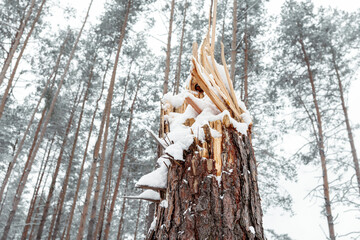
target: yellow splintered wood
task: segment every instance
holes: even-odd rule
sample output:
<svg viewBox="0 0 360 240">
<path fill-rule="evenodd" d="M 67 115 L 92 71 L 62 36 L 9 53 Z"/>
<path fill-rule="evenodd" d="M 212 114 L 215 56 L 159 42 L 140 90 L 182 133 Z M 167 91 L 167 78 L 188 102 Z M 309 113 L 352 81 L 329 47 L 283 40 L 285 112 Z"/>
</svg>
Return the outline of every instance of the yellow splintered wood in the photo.
<svg viewBox="0 0 360 240">
<path fill-rule="evenodd" d="M 213 138 L 213 154 L 215 162 L 215 167 L 217 171 L 217 176 L 219 176 L 221 175 L 222 167 L 221 152 L 222 154 L 222 137 L 218 137 L 220 138 Z M 218 131 L 221 135 L 222 133 L 222 124 L 220 120 L 218 120 L 213 123 L 214 129 Z"/>
<path fill-rule="evenodd" d="M 193 42 L 192 47 L 192 53 L 195 59 L 198 61 L 198 46 L 197 42 Z"/>
<path fill-rule="evenodd" d="M 205 158 L 209 158 L 209 154 L 208 147 L 209 147 L 207 143 L 207 142 L 204 141 L 202 144 L 201 157 Z"/>
<path fill-rule="evenodd" d="M 185 100 L 189 105 L 191 105 L 194 110 L 199 114 L 203 111 L 202 110 L 190 97 L 186 97 Z"/>
<path fill-rule="evenodd" d="M 229 128 L 231 124 L 230 121 L 230 119 L 228 115 L 224 115 L 223 120 L 222 121 L 226 128 Z"/>
<path fill-rule="evenodd" d="M 216 106 L 221 112 L 225 110 L 227 110 L 227 108 L 225 105 L 217 95 L 207 86 L 206 82 L 198 72 L 199 71 L 200 71 L 199 67 L 194 58 L 192 60 L 194 67 L 192 74 L 196 80 L 196 81 L 201 88 L 209 97 Z"/>
<path fill-rule="evenodd" d="M 224 46 L 222 42 L 221 43 L 221 55 L 222 63 L 224 67 L 225 72 L 228 84 L 229 84 L 230 90 L 230 94 L 234 102 L 236 107 L 237 107 L 241 114 L 244 112 L 243 109 L 240 108 L 234 91 L 233 84 L 231 80 L 229 72 L 227 66 L 224 54 Z"/>
</svg>

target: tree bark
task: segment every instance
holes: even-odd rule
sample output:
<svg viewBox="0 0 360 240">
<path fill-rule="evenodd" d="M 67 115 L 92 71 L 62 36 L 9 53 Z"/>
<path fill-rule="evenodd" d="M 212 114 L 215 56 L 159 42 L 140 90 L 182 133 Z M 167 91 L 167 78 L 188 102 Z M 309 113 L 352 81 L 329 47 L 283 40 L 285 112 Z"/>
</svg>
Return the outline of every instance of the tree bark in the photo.
<svg viewBox="0 0 360 240">
<path fill-rule="evenodd" d="M 184 7 L 183 17 L 182 28 L 180 43 L 179 55 L 178 58 L 176 72 L 174 88 L 174 93 L 177 94 L 179 93 L 180 78 L 181 70 L 181 64 L 183 48 L 183 41 L 185 32 L 186 20 L 187 4 L 187 0 L 185 0 Z"/>
<path fill-rule="evenodd" d="M 338 66 L 336 63 L 335 55 L 335 51 L 333 49 L 332 51 L 332 60 L 338 82 L 339 89 L 341 102 L 342 107 L 344 115 L 346 127 L 347 131 L 353 159 L 355 171 L 356 176 L 359 190 L 359 194 L 360 192 L 360 172 L 359 161 L 358 159 L 353 137 L 352 130 L 349 119 L 346 105 L 344 95 L 342 83 L 339 71 Z"/>
<path fill-rule="evenodd" d="M 18 67 L 23 54 L 29 40 L 37 22 L 40 17 L 42 10 L 43 7 L 46 1 L 47 0 L 42 0 L 41 4 L 37 12 L 37 14 L 34 20 L 24 42 L 20 52 L 17 58 L 14 68 L 11 73 L 7 86 L 3 95 L 2 100 L 0 106 L 0 119 L 1 119 L 5 106 L 6 102 L 9 92 L 10 89 Z"/>
<path fill-rule="evenodd" d="M 172 163 L 169 167 L 167 187 L 166 193 L 160 194 L 168 204 L 167 208 L 157 206 L 155 227 L 148 234 L 147 239 L 244 239 L 265 240 L 262 224 L 262 213 L 257 181 L 257 175 L 256 162 L 251 142 L 248 136 L 242 135 L 233 128 L 222 125 L 221 152 L 222 165 L 221 170 L 221 177 L 216 177 L 218 171 L 215 167 L 214 154 L 210 147 L 209 158 L 202 157 L 198 151 L 197 145 L 193 144 L 185 153 L 185 162 Z M 214 144 L 214 139 L 208 137 L 206 141 L 209 147 Z"/>
<path fill-rule="evenodd" d="M 230 77 L 233 82 L 234 85 L 235 83 L 235 70 L 237 50 L 237 0 L 234 0 L 233 3 L 233 24 L 232 34 L 231 53 L 231 68 Z"/>
<path fill-rule="evenodd" d="M 166 61 L 165 74 L 163 88 L 163 94 L 166 94 L 168 91 L 168 84 L 170 69 L 170 64 L 171 46 L 172 29 L 174 10 L 175 0 L 172 0 L 171 5 L 170 15 L 169 28 L 167 44 L 166 57 Z"/>
<path fill-rule="evenodd" d="M 19 27 L 17 31 L 14 39 L 12 42 L 10 49 L 6 58 L 4 64 L 0 73 L 0 86 L 2 85 L 4 78 L 5 80 L 6 73 L 9 67 L 13 57 L 16 51 L 18 46 L 19 46 L 22 35 L 29 19 L 33 10 L 35 4 L 35 0 L 32 0 L 29 8 L 25 15 L 24 19 L 22 19 Z"/>
<path fill-rule="evenodd" d="M 317 99 L 315 86 L 312 72 L 309 59 L 306 51 L 304 42 L 300 39 L 299 41 L 306 65 L 311 86 L 314 106 L 315 106 L 317 121 L 318 134 L 317 141 L 319 153 L 321 161 L 322 170 L 323 176 L 323 187 L 325 204 L 325 208 L 328 225 L 329 231 L 329 235 L 331 240 L 336 240 L 335 234 L 333 218 L 331 208 L 331 203 L 329 189 L 328 177 L 327 173 L 326 158 L 324 150 L 324 140 L 321 115 Z"/>
<path fill-rule="evenodd" d="M 124 166 L 124 162 L 126 157 L 128 146 L 130 138 L 132 122 L 133 118 L 133 114 L 136 101 L 139 88 L 140 88 L 140 80 L 138 80 L 137 86 L 134 98 L 131 106 L 130 113 L 130 117 L 128 125 L 127 133 L 121 157 L 119 170 L 117 176 L 116 184 L 115 185 L 111 203 L 107 216 L 105 228 L 105 232 L 104 239 L 107 240 L 109 236 L 110 228 L 110 226 L 115 205 L 116 200 L 119 188 L 122 175 L 122 171 Z"/>
</svg>

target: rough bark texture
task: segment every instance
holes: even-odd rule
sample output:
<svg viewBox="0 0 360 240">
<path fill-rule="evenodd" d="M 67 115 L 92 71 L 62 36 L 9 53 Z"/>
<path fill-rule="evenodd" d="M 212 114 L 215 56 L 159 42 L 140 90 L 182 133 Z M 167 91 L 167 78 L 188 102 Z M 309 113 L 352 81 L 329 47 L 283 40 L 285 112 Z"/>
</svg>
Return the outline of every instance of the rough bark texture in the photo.
<svg viewBox="0 0 360 240">
<path fill-rule="evenodd" d="M 262 213 L 257 181 L 256 162 L 250 140 L 247 136 L 242 135 L 233 128 L 222 125 L 222 151 L 221 155 L 222 165 L 222 173 L 221 178 L 216 176 L 215 162 L 212 150 L 213 141 L 210 137 L 206 140 L 209 147 L 209 159 L 200 156 L 194 143 L 185 154 L 185 162 L 174 163 L 169 167 L 167 192 L 161 195 L 167 198 L 168 204 L 167 208 L 159 206 L 157 207 L 155 228 L 149 232 L 147 239 L 239 239 L 243 240 L 252 239 L 261 240 L 265 239 L 262 226 Z"/>
</svg>

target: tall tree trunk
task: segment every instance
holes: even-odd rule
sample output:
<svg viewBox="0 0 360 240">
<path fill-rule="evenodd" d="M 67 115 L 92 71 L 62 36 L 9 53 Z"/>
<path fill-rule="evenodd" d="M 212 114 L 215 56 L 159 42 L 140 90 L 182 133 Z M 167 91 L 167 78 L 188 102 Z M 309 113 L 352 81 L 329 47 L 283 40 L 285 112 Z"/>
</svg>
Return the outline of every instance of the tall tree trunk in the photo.
<svg viewBox="0 0 360 240">
<path fill-rule="evenodd" d="M 137 96 L 140 86 L 140 80 L 138 80 L 137 86 L 135 94 L 130 110 L 130 117 L 128 125 L 127 133 L 124 145 L 120 162 L 120 165 L 114 190 L 110 207 L 108 213 L 106 221 L 105 232 L 104 239 L 107 240 L 109 236 L 111 222 L 114 210 L 116 200 L 119 188 L 122 175 L 122 171 L 123 169 L 126 156 L 129 142 L 130 138 L 132 122 L 133 118 L 134 107 L 136 102 Z"/>
<path fill-rule="evenodd" d="M 93 69 L 96 59 L 96 57 L 94 57 L 91 69 L 90 70 L 89 78 L 82 103 L 80 115 L 78 121 L 77 128 L 75 133 L 74 140 L 71 152 L 69 159 L 68 165 L 63 183 L 63 184 L 59 200 L 60 201 L 59 206 L 54 232 L 51 239 L 55 239 L 59 230 L 61 217 L 62 213 L 62 209 L 64 204 L 65 197 L 67 190 L 70 175 L 72 167 L 72 163 L 75 155 L 75 152 L 76 148 L 81 125 L 86 101 L 87 102 L 90 85 L 93 75 Z M 51 227 L 50 230 L 51 232 Z"/>
<path fill-rule="evenodd" d="M 17 159 L 21 152 L 23 146 L 25 142 L 27 135 L 29 132 L 34 119 L 42 100 L 44 97 L 48 89 L 48 86 L 54 74 L 56 75 L 56 73 L 58 69 L 65 45 L 67 42 L 69 38 L 69 33 L 61 46 L 59 54 L 57 58 L 56 63 L 52 72 L 46 83 L 41 95 L 34 110 L 30 120 L 19 144 L 15 155 L 9 165 L 0 190 L 0 203 L 2 200 L 4 191 L 14 166 L 16 163 Z M 54 83 L 55 77 L 54 79 L 53 77 L 53 81 L 52 86 Z"/>
<path fill-rule="evenodd" d="M 24 229 L 23 230 L 21 239 L 24 240 L 27 238 L 28 230 L 29 230 L 32 217 L 35 207 L 36 202 L 39 195 L 39 191 L 42 183 L 42 180 L 44 176 L 46 168 L 50 158 L 50 155 L 55 138 L 55 134 L 51 140 L 50 146 L 48 151 L 47 154 L 44 167 L 43 168 L 42 172 L 40 170 L 39 175 L 40 177 L 38 181 L 35 188 L 30 204 L 28 211 L 27 217 L 25 223 Z M 40 172 L 41 172 L 41 176 L 40 176 Z"/>
<path fill-rule="evenodd" d="M 134 240 L 135 240 L 137 239 L 137 235 L 139 222 L 141 210 L 142 202 L 142 200 L 139 201 L 139 205 L 138 209 L 136 222 L 134 234 Z"/>
<path fill-rule="evenodd" d="M 73 57 L 84 27 L 88 17 L 91 6 L 93 0 L 91 0 L 84 22 L 80 30 L 76 39 L 63 73 L 60 80 L 57 90 L 52 100 L 45 120 L 44 125 L 41 131 L 40 138 L 37 144 L 31 157 L 31 160 L 28 169 L 24 169 L 23 176 L 22 175 L 23 181 L 19 185 L 13 200 L 12 209 L 10 212 L 6 225 L 4 229 L 3 235 L 1 240 L 6 240 L 8 234 L 19 203 L 29 174 L 31 170 L 32 163 L 34 162 L 37 152 L 40 147 L 43 138 L 44 138 L 46 130 L 52 114 L 57 98 L 59 94 L 65 78 L 68 72 L 71 61 Z"/>
<path fill-rule="evenodd" d="M 88 148 L 90 141 L 96 115 L 98 109 L 99 103 L 102 97 L 104 89 L 104 85 L 109 65 L 110 61 L 108 61 L 107 64 L 103 78 L 101 90 L 100 94 L 96 102 L 95 110 L 94 110 L 89 130 L 88 135 L 86 146 L 84 151 L 83 158 L 77 183 L 76 190 L 73 200 L 73 202 L 69 216 L 68 224 L 66 232 L 66 240 L 70 240 L 70 233 L 72 221 L 79 192 L 82 179 L 83 172 L 87 154 Z M 87 192 L 87 194 L 85 198 L 85 205 L 89 200 L 91 192 Z M 93 179 L 92 175 L 95 174 L 95 171 L 91 172 L 90 175 L 90 179 Z M 94 170 L 96 169 L 96 167 L 95 166 Z M 81 216 L 83 217 L 83 213 Z M 95 165 L 96 166 L 96 162 Z"/>
<path fill-rule="evenodd" d="M 234 0 L 233 3 L 233 20 L 232 24 L 233 24 L 232 34 L 231 53 L 231 68 L 230 77 L 233 82 L 234 86 L 235 84 L 235 74 L 237 49 L 237 0 Z"/>
<path fill-rule="evenodd" d="M 166 192 L 160 194 L 169 205 L 165 208 L 158 204 L 154 229 L 150 229 L 147 239 L 223 239 L 264 240 L 264 231 L 262 225 L 262 213 L 257 178 L 257 165 L 250 139 L 250 137 L 241 134 L 232 127 L 225 124 L 219 124 L 222 133 L 221 142 L 221 157 L 222 165 L 220 170 L 223 174 L 217 178 L 217 170 L 215 166 L 213 147 L 215 139 L 210 137 L 206 138 L 209 156 L 205 159 L 198 150 L 199 145 L 193 144 L 185 154 L 185 161 L 171 164 L 169 168 Z"/>
<path fill-rule="evenodd" d="M 4 64 L 0 73 L 0 86 L 2 85 L 4 78 L 5 80 L 6 73 L 10 65 L 10 64 L 20 42 L 22 35 L 29 19 L 31 15 L 36 1 L 35 0 L 31 0 L 31 4 L 24 18 L 25 19 L 22 19 L 19 27 L 17 30 L 14 40 L 12 41 L 10 49 L 6 58 Z"/>
<path fill-rule="evenodd" d="M 123 198 L 123 200 L 121 210 L 120 219 L 118 228 L 117 237 L 117 238 L 115 239 L 120 240 L 122 235 L 122 230 L 124 219 L 124 215 L 126 203 L 127 199 L 125 198 Z M 125 184 L 124 193 L 125 197 L 126 195 L 128 187 L 129 177 L 130 176 L 127 176 Z"/>
<path fill-rule="evenodd" d="M 100 159 L 100 164 L 99 171 L 97 179 L 98 180 L 95 191 L 90 222 L 89 220 L 88 235 L 88 239 L 92 237 L 94 222 L 96 214 L 96 210 L 97 200 L 99 196 L 99 192 L 101 187 L 101 182 L 103 167 L 106 151 L 107 140 L 108 130 L 110 123 L 110 119 L 111 107 L 113 95 L 116 73 L 119 60 L 120 53 L 125 34 L 129 13 L 132 2 L 132 0 L 128 0 L 128 2 L 124 22 L 121 29 L 121 35 L 119 41 L 112 74 L 107 96 L 105 107 L 103 114 L 99 133 L 97 141 L 95 145 L 93 157 L 95 164 L 92 164 L 92 168 L 96 167 L 96 163 L 98 161 L 99 157 L 100 148 L 102 135 L 103 135 L 104 125 L 106 121 L 105 131 L 102 143 L 102 151 Z M 85 202 L 84 208 L 83 215 L 81 219 L 80 225 L 77 237 L 78 240 L 82 239 L 83 235 L 85 221 L 87 214 L 88 203 Z M 87 191 L 91 191 L 93 179 L 89 179 L 89 182 Z"/>
<path fill-rule="evenodd" d="M 130 65 L 127 77 L 125 81 L 124 91 L 120 110 L 118 114 L 118 118 L 115 132 L 111 151 L 110 158 L 106 174 L 106 182 L 105 182 L 101 201 L 101 205 L 97 223 L 94 235 L 95 239 L 101 231 L 102 232 L 103 225 L 105 212 L 106 204 L 110 195 L 110 189 L 109 187 L 111 183 L 113 162 L 119 131 L 121 118 L 125 103 L 126 94 L 128 83 L 130 79 L 131 69 L 132 69 L 132 65 Z M 97 238 L 101 240 L 101 235 Z"/>
<path fill-rule="evenodd" d="M 221 40 L 222 44 L 224 42 L 225 34 L 225 24 L 226 16 L 227 8 L 228 0 L 225 0 L 224 5 L 223 14 L 222 18 L 223 16 L 222 29 Z"/>
<path fill-rule="evenodd" d="M 14 69 L 13 69 L 8 82 L 7 87 L 3 95 L 2 100 L 0 106 L 0 119 L 1 119 L 5 106 L 6 102 L 9 92 L 10 89 L 18 67 L 23 54 L 29 40 L 37 22 L 41 14 L 42 10 L 43 7 L 46 1 L 47 0 L 42 0 L 41 4 L 37 12 L 37 14 L 35 18 L 32 23 L 31 27 L 27 35 L 20 52 L 18 56 L 15 64 Z"/>
<path fill-rule="evenodd" d="M 36 239 L 40 240 L 43 234 L 43 230 L 50 206 L 53 194 L 55 190 L 55 186 L 62 161 L 63 154 L 66 147 L 68 136 L 70 132 L 73 120 L 73 118 L 75 115 L 78 100 L 79 96 L 79 95 L 80 83 L 77 91 L 77 95 L 74 99 L 73 105 L 72 108 L 68 122 L 65 133 L 60 150 L 60 151 L 54 173 L 53 174 L 52 179 L 47 197 L 43 211 Z M 49 230 L 51 231 L 51 227 Z"/>
<path fill-rule="evenodd" d="M 184 7 L 183 17 L 182 28 L 180 43 L 180 47 L 178 59 L 177 64 L 175 80 L 174 89 L 174 93 L 177 94 L 179 93 L 180 78 L 181 70 L 181 64 L 183 48 L 183 41 L 185 32 L 186 20 L 187 2 L 187 0 L 185 0 Z"/>
<path fill-rule="evenodd" d="M 170 64 L 171 46 L 172 29 L 174 10 L 175 0 L 172 0 L 171 5 L 170 17 L 169 26 L 168 38 L 167 42 L 166 59 L 165 75 L 164 79 L 163 90 L 163 94 L 166 94 L 168 91 L 168 84 L 170 69 Z"/>
<path fill-rule="evenodd" d="M 360 194 L 360 172 L 359 163 L 353 137 L 352 130 L 349 119 L 347 109 L 345 102 L 343 88 L 338 66 L 336 63 L 335 54 L 335 52 L 332 48 L 332 59 L 338 82 L 339 89 L 341 102 L 342 107 L 344 115 L 349 141 L 354 164 L 355 172 L 357 179 L 359 191 Z"/>
<path fill-rule="evenodd" d="M 336 240 L 335 234 L 333 218 L 331 208 L 331 203 L 329 189 L 328 177 L 327 173 L 326 158 L 324 150 L 324 139 L 322 125 L 322 120 L 320 111 L 317 99 L 315 86 L 309 59 L 305 47 L 304 43 L 301 39 L 299 41 L 306 65 L 311 86 L 314 106 L 315 106 L 317 121 L 318 134 L 317 139 L 318 148 L 321 161 L 322 170 L 323 176 L 323 187 L 325 204 L 325 208 L 328 225 L 329 231 L 329 235 L 331 240 Z"/>
<path fill-rule="evenodd" d="M 244 87 L 244 103 L 247 108 L 248 106 L 248 63 L 249 55 L 248 36 L 247 21 L 248 16 L 247 11 L 249 8 L 247 2 L 246 2 L 245 21 L 244 40 L 245 49 L 244 50 Z"/>
</svg>

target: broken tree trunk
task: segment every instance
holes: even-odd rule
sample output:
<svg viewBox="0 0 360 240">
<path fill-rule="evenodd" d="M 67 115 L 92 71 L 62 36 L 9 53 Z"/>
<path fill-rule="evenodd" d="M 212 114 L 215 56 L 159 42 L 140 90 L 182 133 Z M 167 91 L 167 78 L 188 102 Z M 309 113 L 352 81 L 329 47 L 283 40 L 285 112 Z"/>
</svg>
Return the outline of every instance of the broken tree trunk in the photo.
<svg viewBox="0 0 360 240">
<path fill-rule="evenodd" d="M 262 224 L 262 213 L 257 181 L 256 161 L 249 137 L 241 134 L 234 129 L 231 125 L 227 127 L 224 120 L 221 125 L 222 130 L 221 145 L 221 152 L 222 172 L 221 177 L 216 177 L 217 171 L 214 160 L 216 152 L 210 147 L 215 145 L 215 139 L 211 138 L 206 141 L 210 158 L 204 158 L 197 150 L 198 145 L 192 145 L 186 155 L 184 163 L 172 164 L 169 169 L 167 188 L 166 192 L 168 207 L 157 207 L 155 228 L 148 234 L 148 239 L 260 239 L 265 239 Z"/>
<path fill-rule="evenodd" d="M 217 1 L 215 0 L 211 27 L 198 52 L 196 43 L 194 44 L 191 73 L 191 78 L 185 92 L 176 96 L 166 95 L 163 100 L 163 115 L 160 132 L 164 132 L 164 138 L 156 139 L 164 150 L 164 154 L 158 159 L 159 168 L 145 175 L 137 182 L 136 187 L 153 190 L 160 194 L 160 203 L 156 207 L 155 217 L 148 232 L 147 239 L 223 239 L 264 240 L 264 231 L 262 225 L 262 211 L 257 179 L 257 165 L 251 141 L 251 133 L 252 121 L 244 103 L 236 98 L 228 69 L 224 57 L 224 50 L 222 45 L 222 65 L 216 63 L 214 56 L 216 11 Z M 179 98 L 184 100 L 179 104 Z"/>
</svg>

